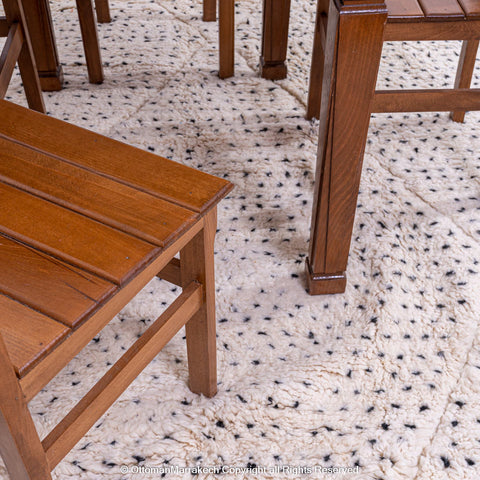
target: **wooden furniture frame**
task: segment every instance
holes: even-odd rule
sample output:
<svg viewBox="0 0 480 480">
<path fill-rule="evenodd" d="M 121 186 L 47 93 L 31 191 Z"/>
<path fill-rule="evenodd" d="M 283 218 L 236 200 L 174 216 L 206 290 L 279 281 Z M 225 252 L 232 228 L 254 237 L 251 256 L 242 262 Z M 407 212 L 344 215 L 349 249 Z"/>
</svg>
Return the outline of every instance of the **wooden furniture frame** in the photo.
<svg viewBox="0 0 480 480">
<path fill-rule="evenodd" d="M 315 89 L 310 95 L 310 112 L 315 112 L 316 104 L 321 103 L 320 114 L 319 144 L 309 256 L 307 263 L 308 288 L 311 294 L 342 293 L 346 285 L 346 270 L 357 200 L 363 157 L 371 112 L 452 111 L 454 120 L 462 120 L 465 110 L 480 110 L 480 89 L 469 89 L 480 32 L 480 2 L 465 0 L 442 2 L 435 0 L 390 0 L 385 3 L 381 0 L 331 0 L 327 7 L 325 0 L 320 0 L 317 21 L 311 88 Z M 455 87 L 450 89 L 375 91 L 377 77 L 383 42 L 389 40 L 466 40 L 463 46 Z"/>
<path fill-rule="evenodd" d="M 42 82 L 37 70 L 36 59 L 34 53 L 35 48 L 32 44 L 29 28 L 30 22 L 27 22 L 22 0 L 3 0 L 5 17 L 0 17 L 0 37 L 8 37 L 0 58 L 0 98 L 4 98 L 16 63 L 18 63 L 29 107 L 45 114 L 45 106 L 41 92 Z M 102 83 L 104 79 L 92 0 L 76 0 L 89 78 L 90 83 Z M 102 19 L 109 19 L 108 0 L 96 0 Z M 42 50 L 41 55 L 46 52 Z M 33 40 L 38 41 L 38 37 Z"/>
<path fill-rule="evenodd" d="M 40 112 L 45 112 L 45 107 L 41 90 L 31 43 L 28 30 L 25 27 L 25 20 L 23 8 L 21 0 L 4 0 L 4 5 L 5 17 L 0 17 L 0 37 L 7 37 L 0 58 L 0 98 L 4 98 L 16 64 L 18 62 L 19 67 L 29 107 Z"/>
<path fill-rule="evenodd" d="M 23 0 L 26 19 L 32 41 L 34 54 L 41 85 L 43 91 L 57 91 L 62 89 L 63 81 L 63 70 L 59 60 L 50 8 L 49 4 L 49 0 Z M 95 4 L 98 21 L 103 23 L 111 20 L 110 12 L 108 6 L 108 0 L 96 0 Z M 216 0 L 203 0 L 203 21 L 216 21 Z"/>
<path fill-rule="evenodd" d="M 47 480 L 53 469 L 184 324 L 186 329 L 190 390 L 210 397 L 216 393 L 216 363 L 214 249 L 216 226 L 216 205 L 233 187 L 228 182 L 54 119 L 0 100 L 0 258 L 0 379 L 0 451 L 12 480 Z M 155 275 L 179 285 L 183 292 L 44 439 L 40 440 L 27 406 L 29 402 Z"/>
</svg>

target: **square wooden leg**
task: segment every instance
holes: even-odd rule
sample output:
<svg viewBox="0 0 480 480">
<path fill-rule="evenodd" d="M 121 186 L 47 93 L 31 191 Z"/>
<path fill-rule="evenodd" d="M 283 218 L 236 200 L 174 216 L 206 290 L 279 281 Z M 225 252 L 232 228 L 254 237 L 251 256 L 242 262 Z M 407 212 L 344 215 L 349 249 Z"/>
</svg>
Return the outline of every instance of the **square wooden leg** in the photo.
<svg viewBox="0 0 480 480">
<path fill-rule="evenodd" d="M 2 381 L 2 387 L 0 391 L 0 453 L 3 459 L 11 480 L 51 480 L 50 469 L 47 463 L 46 456 L 26 403 L 23 393 L 20 387 L 13 367 L 10 361 L 4 342 L 0 336 L 0 377 Z"/>
<path fill-rule="evenodd" d="M 217 391 L 216 352 L 215 288 L 214 267 L 214 242 L 216 230 L 216 208 L 204 216 L 204 228 L 181 250 L 180 257 L 181 281 L 183 288 L 195 280 L 203 285 L 203 305 L 186 325 L 186 331 L 190 389 L 195 393 L 200 393 L 208 397 L 214 396 Z"/>
<path fill-rule="evenodd" d="M 455 83 L 455 88 L 463 88 L 468 89 L 471 85 L 479 43 L 478 40 L 463 41 Z M 451 118 L 456 122 L 463 123 L 466 111 L 455 111 L 451 113 Z"/>
</svg>

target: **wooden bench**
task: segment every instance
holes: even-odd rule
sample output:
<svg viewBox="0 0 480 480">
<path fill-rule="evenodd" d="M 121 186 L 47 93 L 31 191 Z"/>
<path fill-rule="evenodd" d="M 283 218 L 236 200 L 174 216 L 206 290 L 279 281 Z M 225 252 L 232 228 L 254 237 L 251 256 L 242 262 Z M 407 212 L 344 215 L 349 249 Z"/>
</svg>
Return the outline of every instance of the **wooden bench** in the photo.
<svg viewBox="0 0 480 480">
<path fill-rule="evenodd" d="M 0 452 L 12 479 L 50 479 L 50 472 L 185 323 L 191 391 L 210 396 L 216 393 L 215 303 L 213 247 L 216 228 L 216 204 L 233 188 L 229 182 L 7 102 L 0 100 L 0 376 Z M 182 293 L 51 432 L 41 441 L 26 404 L 156 275 L 181 286 Z M 174 258 L 178 251 L 181 259 Z"/>
</svg>

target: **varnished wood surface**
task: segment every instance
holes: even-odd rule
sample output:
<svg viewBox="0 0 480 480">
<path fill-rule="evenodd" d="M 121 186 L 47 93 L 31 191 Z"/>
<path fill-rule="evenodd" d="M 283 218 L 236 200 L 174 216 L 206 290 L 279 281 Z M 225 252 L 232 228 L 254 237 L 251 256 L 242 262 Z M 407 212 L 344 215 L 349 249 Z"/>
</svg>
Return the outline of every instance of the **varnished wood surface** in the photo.
<svg viewBox="0 0 480 480">
<path fill-rule="evenodd" d="M 0 333 L 6 345 L 9 356 L 18 376 L 22 376 L 44 355 L 49 353 L 70 331 L 68 327 L 0 293 L 0 310 L 2 314 L 0 318 Z M 12 317 L 16 319 L 15 323 L 11 322 Z"/>
<path fill-rule="evenodd" d="M 5 118 L 0 131 L 0 136 L 15 138 L 17 142 L 29 145 L 35 145 L 35 149 L 60 158 L 64 161 L 75 164 L 122 183 L 198 213 L 202 213 L 206 211 L 229 191 L 230 184 L 224 180 L 192 169 L 161 157 L 141 150 L 52 118 L 18 109 L 12 104 L 4 102 L 0 104 L 0 118 Z M 17 125 L 25 125 L 20 131 Z M 60 128 L 63 135 L 57 135 Z M 145 170 L 149 172 L 148 176 L 144 175 Z"/>
<path fill-rule="evenodd" d="M 0 235 L 0 292 L 42 313 L 55 319 L 69 327 L 75 327 L 82 318 L 97 306 L 102 300 L 115 291 L 116 286 L 92 274 L 69 265 L 35 249 Z"/>
<path fill-rule="evenodd" d="M 474 19 L 480 17 L 480 3 L 476 0 L 385 0 L 388 11 L 388 22 L 432 21 L 443 20 L 454 21 L 462 19 Z"/>
<path fill-rule="evenodd" d="M 18 374 L 23 377 L 65 337 L 98 311 L 141 271 L 148 271 L 148 266 L 186 233 L 232 187 L 228 182 L 50 118 L 0 100 L 0 259 L 0 294 L 10 310 L 31 312 L 27 315 L 37 327 L 31 331 L 33 338 L 27 338 L 24 353 L 19 350 L 20 341 L 0 323 L 0 333 L 7 332 L 5 340 Z M 155 276 L 164 265 L 154 272 L 148 272 L 149 278 Z"/>
</svg>

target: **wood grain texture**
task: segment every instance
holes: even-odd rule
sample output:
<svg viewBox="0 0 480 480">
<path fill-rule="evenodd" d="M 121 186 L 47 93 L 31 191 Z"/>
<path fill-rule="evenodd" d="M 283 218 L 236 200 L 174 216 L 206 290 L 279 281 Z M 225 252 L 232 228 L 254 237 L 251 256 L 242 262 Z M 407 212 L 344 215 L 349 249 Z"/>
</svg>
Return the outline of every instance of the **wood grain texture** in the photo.
<svg viewBox="0 0 480 480">
<path fill-rule="evenodd" d="M 93 337 L 99 333 L 122 308 L 156 275 L 166 266 L 176 253 L 184 247 L 203 227 L 203 218 L 182 234 L 172 245 L 167 248 L 151 263 L 122 288 L 115 291 L 113 295 L 105 302 L 84 322 L 78 326 L 72 334 L 68 337 L 37 365 L 20 380 L 22 390 L 27 400 L 31 399 L 52 379 L 58 374 L 65 365 L 86 346 Z"/>
<path fill-rule="evenodd" d="M 8 119 L 0 125 L 0 135 L 10 138 L 15 138 L 17 142 L 35 146 L 39 150 L 61 157 L 65 161 L 77 164 L 145 192 L 189 209 L 198 213 L 204 213 L 233 188 L 228 181 L 195 170 L 164 158 L 52 118 L 33 114 L 24 109 L 19 109 L 5 101 L 0 101 L 0 117 Z M 16 125 L 26 125 L 20 131 Z M 62 130 L 62 136 L 58 135 L 58 130 Z M 77 146 L 82 144 L 82 150 Z M 143 172 L 150 172 L 146 176 Z"/>
<path fill-rule="evenodd" d="M 11 361 L 15 369 L 16 374 L 20 377 L 24 376 L 27 372 L 57 345 L 70 331 L 68 327 L 10 298 L 0 294 L 0 334 L 4 341 Z M 13 317 L 16 321 L 12 322 Z"/>
<path fill-rule="evenodd" d="M 330 5 L 327 31 L 324 88 L 320 118 L 320 134 L 310 246 L 307 275 L 308 289 L 311 294 L 325 293 L 325 286 L 332 280 L 330 293 L 340 293 L 336 289 L 344 286 L 343 276 L 346 269 L 355 212 L 366 138 L 370 118 L 371 102 L 374 94 L 383 43 L 383 33 L 387 15 L 386 7 L 381 3 L 369 5 L 368 11 L 354 4 L 339 7 L 333 1 Z"/>
<path fill-rule="evenodd" d="M 63 161 L 54 156 L 44 154 L 35 150 L 0 137 L 0 149 L 2 153 L 2 160 L 0 164 L 0 180 L 58 204 L 154 244 L 163 247 L 199 216 L 194 212 L 152 195 Z"/>
<path fill-rule="evenodd" d="M 183 325 L 187 322 L 187 346 L 192 389 L 212 396 L 216 390 L 214 256 L 213 247 L 216 228 L 216 204 L 233 186 L 183 166 L 180 170 L 189 174 L 193 185 L 195 178 L 206 180 L 212 189 L 202 206 L 210 205 L 202 214 L 179 206 L 179 201 L 150 193 L 128 181 L 115 180 L 109 175 L 61 158 L 53 152 L 47 154 L 37 145 L 43 141 L 40 117 L 33 112 L 0 101 L 0 107 L 14 114 L 8 117 L 0 115 L 0 129 L 10 128 L 9 135 L 26 133 L 20 141 L 0 134 L 0 289 L 0 376 L 2 383 L 0 394 L 0 450 L 10 474 L 16 480 L 50 480 L 50 471 L 95 422 Z M 27 402 L 42 388 L 159 272 L 182 285 L 182 293 L 41 443 L 27 407 Z M 130 147 L 112 142 L 127 171 L 130 167 Z M 78 156 L 95 156 L 94 146 L 104 138 L 88 132 L 93 151 L 79 149 Z M 39 121 L 40 136 L 31 136 L 31 118 Z M 57 122 L 56 138 L 61 139 L 67 124 Z M 74 127 L 70 130 L 77 141 L 86 132 Z M 178 184 L 175 195 L 180 196 L 192 193 Z M 149 225 L 173 217 L 159 227 Z M 152 171 L 143 169 L 141 175 L 147 179 Z M 161 247 L 144 240 L 151 236 Z M 163 171 L 165 185 L 172 183 Z M 173 257 L 180 251 L 182 256 L 180 261 Z M 147 218 L 134 218 L 143 214 Z"/>
<path fill-rule="evenodd" d="M 217 221 L 216 208 L 204 216 L 204 227 L 180 252 L 180 267 L 182 287 L 185 288 L 193 281 L 200 283 L 203 287 L 201 307 L 186 325 L 186 334 L 189 374 L 189 386 L 192 392 L 202 394 L 208 397 L 214 396 L 217 391 L 216 336 L 214 258 L 214 243 Z"/>
<path fill-rule="evenodd" d="M 461 5 L 466 15 L 469 19 L 480 18 L 480 2 L 477 0 L 458 0 L 460 5 Z"/>
<path fill-rule="evenodd" d="M 0 212 L 0 232 L 31 245 L 35 248 L 76 266 L 85 269 L 119 285 L 123 283 L 155 254 L 159 248 L 57 205 L 0 182 L 0 201 L 2 205 Z M 75 233 L 82 232 L 80 239 Z"/>
<path fill-rule="evenodd" d="M 87 315 L 98 306 L 101 301 L 116 290 L 115 285 L 95 276 L 59 261 L 47 255 L 8 238 L 0 235 L 0 292 L 9 296 L 61 322 L 69 327 L 75 327 Z"/>
<path fill-rule="evenodd" d="M 480 2 L 467 0 L 393 0 L 360 2 L 346 0 L 340 4 L 336 1 L 330 2 L 325 47 L 320 37 L 325 36 L 317 18 L 307 116 L 320 116 L 319 151 L 313 207 L 310 252 L 306 265 L 308 288 L 311 294 L 340 293 L 345 289 L 345 273 L 361 170 L 363 152 L 370 112 L 453 111 L 452 118 L 461 122 L 466 110 L 480 110 L 480 89 L 469 89 L 480 37 L 480 22 L 477 17 Z M 375 85 L 380 51 L 384 41 L 408 41 L 412 40 L 465 40 L 454 89 L 372 91 Z M 319 12 L 326 11 L 325 5 L 319 3 Z M 380 13 L 382 25 L 379 29 Z M 320 66 L 322 75 L 318 71 Z"/>
</svg>

